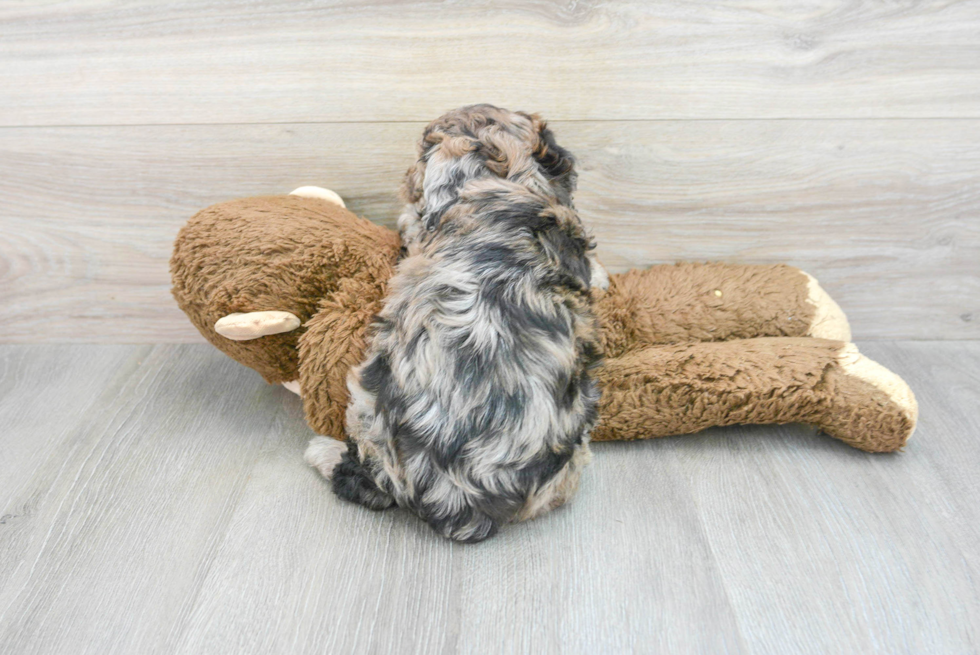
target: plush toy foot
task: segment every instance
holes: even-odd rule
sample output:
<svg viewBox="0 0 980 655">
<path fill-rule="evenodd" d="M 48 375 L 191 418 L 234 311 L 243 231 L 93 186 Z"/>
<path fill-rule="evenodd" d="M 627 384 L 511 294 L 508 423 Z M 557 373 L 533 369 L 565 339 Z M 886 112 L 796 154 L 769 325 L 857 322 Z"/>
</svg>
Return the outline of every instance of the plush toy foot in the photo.
<svg viewBox="0 0 980 655">
<path fill-rule="evenodd" d="M 311 440 L 304 455 L 305 461 L 311 466 L 319 471 L 325 478 L 330 479 L 336 466 L 340 463 L 343 454 L 348 448 L 347 443 L 328 437 L 317 436 Z"/>
<path fill-rule="evenodd" d="M 813 316 L 810 320 L 810 324 L 805 336 L 848 342 L 851 340 L 851 331 L 845 315 L 839 306 L 822 288 L 814 277 L 804 272 L 800 271 L 807 279 L 807 303 L 814 308 Z"/>
<path fill-rule="evenodd" d="M 913 435 L 917 424 L 918 406 L 914 394 L 902 378 L 878 363 L 861 354 L 853 343 L 846 343 L 835 359 L 846 375 L 841 377 L 836 399 L 844 411 L 851 404 L 858 405 L 848 412 L 840 414 L 840 418 L 848 417 L 849 423 L 833 421 L 826 423 L 825 431 L 846 441 L 865 440 L 876 430 L 883 434 L 892 429 L 905 434 L 902 445 Z M 875 416 L 876 409 L 881 411 L 880 417 Z"/>
<path fill-rule="evenodd" d="M 601 422 L 592 433 L 593 440 L 648 438 L 697 432 L 711 426 L 739 424 L 776 424 L 796 422 L 813 424 L 831 436 L 868 452 L 889 452 L 902 448 L 915 429 L 918 411 L 913 393 L 899 376 L 861 355 L 853 344 L 821 339 L 799 338 L 766 338 L 656 346 L 606 361 L 596 376 L 603 393 L 600 402 Z"/>
<path fill-rule="evenodd" d="M 259 311 L 261 312 L 238 313 L 229 314 L 220 319 L 215 323 L 214 328 L 217 333 L 229 339 L 237 341 L 244 341 L 258 338 L 264 336 L 288 332 L 299 327 L 301 323 L 300 319 L 292 313 L 284 311 Z"/>
<path fill-rule="evenodd" d="M 290 381 L 282 382 L 282 386 L 291 392 L 298 396 L 302 397 L 300 382 L 299 380 L 294 380 Z"/>
<path fill-rule="evenodd" d="M 314 186 L 303 186 L 292 191 L 289 195 L 295 195 L 303 197 L 318 198 L 331 202 L 345 208 L 347 207 L 340 195 L 331 190 Z"/>
</svg>

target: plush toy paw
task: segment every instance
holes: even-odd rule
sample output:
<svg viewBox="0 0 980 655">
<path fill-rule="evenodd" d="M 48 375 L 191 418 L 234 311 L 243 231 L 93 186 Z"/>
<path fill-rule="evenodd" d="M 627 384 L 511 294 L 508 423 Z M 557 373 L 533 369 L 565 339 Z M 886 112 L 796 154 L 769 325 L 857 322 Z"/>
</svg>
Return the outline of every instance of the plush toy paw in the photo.
<svg viewBox="0 0 980 655">
<path fill-rule="evenodd" d="M 347 207 L 340 195 L 331 190 L 314 186 L 304 186 L 296 189 L 289 194 L 303 197 L 318 198 L 331 202 L 345 208 Z"/>
<path fill-rule="evenodd" d="M 886 434 L 890 432 L 901 436 L 903 446 L 915 431 L 918 415 L 918 405 L 913 393 L 901 377 L 879 364 L 861 354 L 853 343 L 846 343 L 837 356 L 837 361 L 851 382 L 838 385 L 838 394 L 851 397 L 846 404 L 852 406 L 851 416 L 860 416 L 865 431 L 875 434 Z M 846 433 L 853 427 L 845 423 L 840 427 L 834 426 L 827 429 L 828 433 L 838 429 Z M 868 426 L 874 426 L 875 430 L 868 430 Z"/>
<path fill-rule="evenodd" d="M 304 455 L 304 459 L 311 467 L 315 468 L 327 479 L 331 479 L 334 469 L 340 462 L 344 453 L 348 448 L 346 443 L 329 437 L 318 436 L 311 440 Z"/>
<path fill-rule="evenodd" d="M 808 280 L 807 292 L 808 291 L 807 303 L 814 307 L 814 314 L 806 336 L 848 342 L 852 339 L 849 324 L 844 313 L 836 302 L 822 288 L 814 277 L 801 270 Z"/>
<path fill-rule="evenodd" d="M 215 323 L 214 328 L 217 333 L 231 340 L 240 341 L 255 339 L 263 336 L 287 332 L 298 328 L 301 323 L 300 319 L 292 313 L 284 311 L 259 311 L 261 312 L 237 313 L 230 314 L 220 319 Z"/>
<path fill-rule="evenodd" d="M 298 396 L 302 397 L 300 382 L 299 380 L 292 380 L 290 381 L 282 382 L 282 386 L 291 392 Z"/>
</svg>

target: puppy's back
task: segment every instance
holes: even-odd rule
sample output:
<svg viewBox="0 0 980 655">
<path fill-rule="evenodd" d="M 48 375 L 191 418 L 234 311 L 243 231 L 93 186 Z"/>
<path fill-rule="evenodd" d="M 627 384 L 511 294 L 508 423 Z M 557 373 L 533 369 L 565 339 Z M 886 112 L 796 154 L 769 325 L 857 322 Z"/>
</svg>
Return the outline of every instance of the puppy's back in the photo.
<svg viewBox="0 0 980 655">
<path fill-rule="evenodd" d="M 589 242 L 573 210 L 518 186 L 497 181 L 484 181 L 466 190 L 442 219 L 440 229 L 426 236 L 422 254 L 403 259 L 378 324 L 369 358 L 354 374 L 348 426 L 374 476 L 398 502 L 416 512 L 439 532 L 458 540 L 480 540 L 492 534 L 500 524 L 551 507 L 574 489 L 567 480 L 584 462 L 583 450 L 595 418 L 597 392 L 588 372 L 596 361 L 595 326 L 589 303 Z"/>
</svg>

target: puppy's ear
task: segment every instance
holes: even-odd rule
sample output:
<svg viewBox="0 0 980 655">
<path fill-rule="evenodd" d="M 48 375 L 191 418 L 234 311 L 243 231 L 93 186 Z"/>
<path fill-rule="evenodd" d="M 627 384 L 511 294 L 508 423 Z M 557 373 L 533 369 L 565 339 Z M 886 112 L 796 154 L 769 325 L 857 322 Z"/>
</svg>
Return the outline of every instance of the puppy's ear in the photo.
<svg viewBox="0 0 980 655">
<path fill-rule="evenodd" d="M 575 160 L 570 152 L 558 145 L 551 130 L 547 127 L 547 123 L 536 114 L 528 115 L 530 120 L 535 139 L 532 149 L 533 156 L 547 176 L 570 192 L 575 189 L 576 175 L 574 168 Z"/>
<path fill-rule="evenodd" d="M 425 163 L 422 161 L 418 161 L 407 169 L 401 188 L 401 195 L 403 202 L 413 204 L 419 201 L 423 194 L 423 184 L 425 168 Z"/>
<path fill-rule="evenodd" d="M 433 149 L 441 140 L 441 133 L 436 130 L 436 121 L 426 127 L 420 140 L 416 143 L 417 159 L 406 172 L 402 185 L 401 192 L 402 200 L 407 203 L 416 203 L 424 196 L 424 182 L 426 174 L 426 164 Z"/>
<path fill-rule="evenodd" d="M 462 160 L 451 148 L 447 149 L 446 145 L 451 141 L 445 141 L 427 150 L 416 165 L 420 175 L 419 182 L 421 186 L 419 194 L 421 202 L 416 204 L 420 214 L 420 219 L 425 230 L 434 231 L 441 222 L 443 215 L 458 199 L 460 190 L 466 178 L 466 171 L 461 164 Z"/>
</svg>

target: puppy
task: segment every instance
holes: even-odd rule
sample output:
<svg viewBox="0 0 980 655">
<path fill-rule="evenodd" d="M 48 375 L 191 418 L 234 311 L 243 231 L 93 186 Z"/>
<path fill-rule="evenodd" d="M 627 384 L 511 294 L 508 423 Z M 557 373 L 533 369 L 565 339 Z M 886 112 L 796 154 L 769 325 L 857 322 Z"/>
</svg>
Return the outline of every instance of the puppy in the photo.
<svg viewBox="0 0 980 655">
<path fill-rule="evenodd" d="M 558 145 L 540 117 L 479 104 L 452 111 L 427 126 L 420 141 L 418 161 L 407 173 L 402 193 L 408 205 L 398 221 L 405 249 L 384 306 L 374 324 L 365 362 L 351 371 L 348 382 L 351 398 L 347 413 L 348 443 L 339 462 L 326 449 L 343 445 L 314 439 L 306 458 L 330 478 L 336 495 L 376 510 L 396 504 L 415 513 L 439 533 L 456 541 L 477 542 L 493 535 L 503 523 L 532 518 L 564 503 L 576 491 L 581 471 L 590 460 L 589 435 L 597 417 L 598 390 L 589 373 L 599 361 L 590 289 L 595 267 L 590 257 L 594 246 L 571 203 L 576 179 L 572 156 Z"/>
</svg>

